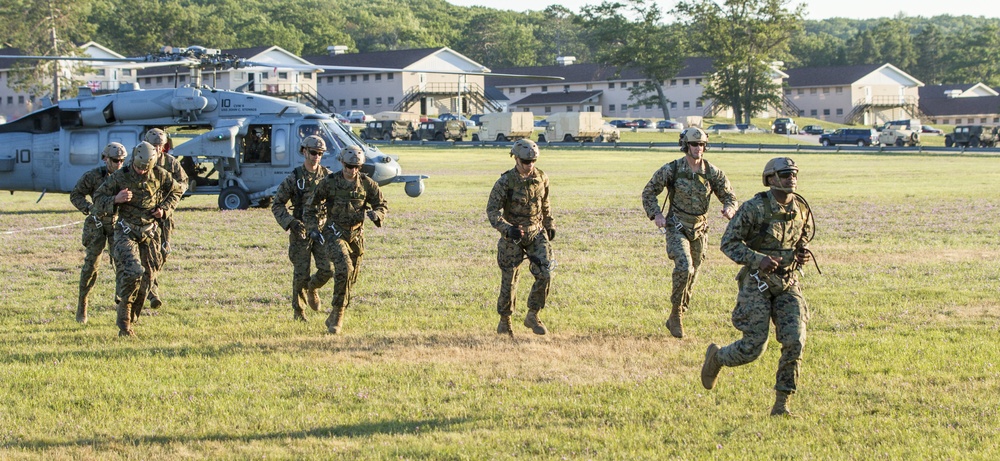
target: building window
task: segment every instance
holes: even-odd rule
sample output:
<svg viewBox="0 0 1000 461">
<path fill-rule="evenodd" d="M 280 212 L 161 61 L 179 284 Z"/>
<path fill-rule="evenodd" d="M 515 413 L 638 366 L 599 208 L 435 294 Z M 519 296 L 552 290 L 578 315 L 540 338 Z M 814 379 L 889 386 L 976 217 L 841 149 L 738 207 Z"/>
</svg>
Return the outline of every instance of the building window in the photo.
<svg viewBox="0 0 1000 461">
<path fill-rule="evenodd" d="M 158 76 L 157 78 L 156 76 L 156 82 L 157 84 L 161 84 L 163 82 L 163 78 L 162 76 Z"/>
<path fill-rule="evenodd" d="M 122 75 L 125 76 L 132 76 L 132 69 L 122 69 Z"/>
<path fill-rule="evenodd" d="M 356 98 L 352 98 L 351 101 L 351 105 L 352 107 L 356 107 L 358 105 L 358 101 Z"/>
<path fill-rule="evenodd" d="M 541 86 L 541 92 L 546 92 L 548 91 L 547 86 L 543 86 L 545 85 Z"/>
<path fill-rule="evenodd" d="M 303 75 L 304 79 L 308 79 L 311 80 L 312 78 L 312 73 L 310 72 L 304 72 Z"/>
<path fill-rule="evenodd" d="M 837 94 L 841 94 L 843 91 L 843 87 L 836 87 L 835 92 Z"/>
<path fill-rule="evenodd" d="M 810 112 L 810 116 L 814 117 L 818 115 L 818 113 L 817 109 L 811 109 Z"/>
<path fill-rule="evenodd" d="M 677 85 L 677 81 L 676 79 L 672 79 L 671 81 L 670 79 L 670 86 L 675 86 Z"/>
<path fill-rule="evenodd" d="M 508 90 L 508 94 L 514 94 L 516 92 L 515 88 L 509 88 Z"/>
<path fill-rule="evenodd" d="M 340 99 L 338 105 L 339 106 L 345 106 L 346 104 L 346 100 L 344 99 Z"/>
<path fill-rule="evenodd" d="M 683 86 L 688 86 L 690 83 L 690 79 L 683 79 L 682 82 Z"/>
<path fill-rule="evenodd" d="M 7 104 L 13 104 L 13 96 L 8 96 L 7 99 Z"/>
<path fill-rule="evenodd" d="M 362 76 L 362 81 L 366 82 L 369 81 L 369 74 L 366 74 Z"/>
<path fill-rule="evenodd" d="M 525 94 L 526 92 L 526 87 L 522 87 L 521 86 L 520 91 L 521 94 Z"/>
<path fill-rule="evenodd" d="M 168 83 L 172 83 L 173 81 L 173 76 L 169 76 L 168 75 L 167 80 Z"/>
<path fill-rule="evenodd" d="M 98 69 L 97 71 L 96 69 L 95 75 L 100 76 L 106 76 L 106 69 Z"/>
<path fill-rule="evenodd" d="M 613 82 L 609 82 L 608 87 L 610 89 L 614 89 L 615 87 L 615 83 Z"/>
<path fill-rule="evenodd" d="M 185 83 L 186 81 L 186 75 L 180 75 L 179 78 L 179 83 Z"/>
<path fill-rule="evenodd" d="M 804 94 L 804 90 L 802 89 L 797 89 L 796 92 L 797 95 L 802 95 Z"/>
<path fill-rule="evenodd" d="M 287 80 L 288 78 L 288 73 L 286 72 L 278 72 L 278 79 L 282 79 Z"/>
<path fill-rule="evenodd" d="M 269 73 L 265 72 L 260 75 L 262 75 L 262 79 L 265 80 L 269 78 Z"/>
<path fill-rule="evenodd" d="M 791 89 L 785 89 L 784 93 L 787 95 L 791 95 L 792 93 Z"/>
<path fill-rule="evenodd" d="M 338 82 L 341 83 L 345 83 L 346 81 L 346 76 L 342 76 L 344 75 L 338 77 Z"/>
<path fill-rule="evenodd" d="M 545 106 L 543 111 L 545 112 L 543 113 L 551 113 L 551 107 L 549 106 Z"/>
<path fill-rule="evenodd" d="M 351 82 L 353 83 L 357 82 L 357 75 L 352 75 L 351 78 Z"/>
<path fill-rule="evenodd" d="M 382 74 L 374 74 L 374 80 L 377 81 L 381 81 Z"/>
<path fill-rule="evenodd" d="M 609 107 L 609 112 L 615 112 L 615 107 L 617 107 L 613 104 L 611 104 L 607 107 Z"/>
<path fill-rule="evenodd" d="M 697 100 L 695 104 L 695 107 L 698 108 L 702 108 L 703 106 L 703 101 L 699 100 Z"/>
<path fill-rule="evenodd" d="M 586 89 L 588 90 L 592 90 L 593 88 L 593 84 L 591 83 L 587 83 L 586 85 Z"/>
<path fill-rule="evenodd" d="M 387 104 L 391 105 L 394 104 L 394 97 L 390 96 L 391 97 L 387 97 Z"/>
<path fill-rule="evenodd" d="M 950 123 L 950 120 L 948 119 L 943 119 L 941 123 L 946 125 Z"/>
<path fill-rule="evenodd" d="M 836 115 L 841 116 L 843 115 L 843 110 L 842 108 L 838 108 L 837 110 L 836 108 Z"/>
<path fill-rule="evenodd" d="M 563 89 L 565 93 L 570 91 L 570 85 L 564 85 Z"/>
<path fill-rule="evenodd" d="M 822 92 L 824 93 L 822 94 L 829 94 L 830 90 L 828 87 L 824 87 Z"/>
<path fill-rule="evenodd" d="M 18 104 L 24 104 L 25 100 L 23 95 L 19 95 L 18 98 Z"/>
<path fill-rule="evenodd" d="M 670 104 L 670 108 L 672 109 L 676 109 L 677 107 L 677 103 L 672 101 Z"/>
<path fill-rule="evenodd" d="M 573 106 L 566 106 L 566 112 L 573 112 Z"/>
<path fill-rule="evenodd" d="M 370 98 L 363 98 L 363 106 L 367 107 L 368 106 L 370 105 Z"/>
<path fill-rule="evenodd" d="M 634 83 L 633 81 L 632 87 L 634 88 L 638 87 L 640 82 L 636 81 Z"/>
<path fill-rule="evenodd" d="M 701 85 L 702 81 L 702 79 L 701 78 L 698 78 L 694 80 L 696 85 Z"/>
<path fill-rule="evenodd" d="M 394 78 L 394 74 L 392 73 L 388 73 L 387 76 L 387 80 L 393 80 Z"/>
<path fill-rule="evenodd" d="M 805 110 L 799 110 L 798 116 L 801 117 L 805 116 Z"/>
<path fill-rule="evenodd" d="M 326 82 L 329 83 L 333 83 L 334 76 L 329 76 L 326 78 Z"/>
<path fill-rule="evenodd" d="M 825 116 L 829 116 L 830 114 L 830 109 L 826 108 L 828 109 L 823 109 L 823 115 Z"/>
<path fill-rule="evenodd" d="M 376 97 L 376 105 L 382 105 L 383 102 L 382 97 Z"/>
<path fill-rule="evenodd" d="M 683 104 L 683 108 L 685 109 L 689 109 L 690 107 L 690 102 L 688 101 L 684 101 Z"/>
<path fill-rule="evenodd" d="M 646 104 L 645 107 L 646 110 L 648 110 L 652 109 L 652 105 L 650 104 Z"/>
<path fill-rule="evenodd" d="M 988 118 L 984 117 L 980 119 L 980 123 L 987 123 L 987 119 Z"/>
<path fill-rule="evenodd" d="M 628 109 L 628 104 L 621 104 L 620 106 L 620 110 L 623 111 L 627 111 Z"/>
<path fill-rule="evenodd" d="M 145 80 L 145 84 L 147 85 L 151 85 L 152 83 L 152 79 L 150 77 L 146 77 Z"/>
<path fill-rule="evenodd" d="M 810 88 L 810 94 L 817 94 L 817 89 L 815 88 Z"/>
<path fill-rule="evenodd" d="M 993 122 L 994 123 L 1000 123 L 1000 117 L 994 117 Z"/>
</svg>

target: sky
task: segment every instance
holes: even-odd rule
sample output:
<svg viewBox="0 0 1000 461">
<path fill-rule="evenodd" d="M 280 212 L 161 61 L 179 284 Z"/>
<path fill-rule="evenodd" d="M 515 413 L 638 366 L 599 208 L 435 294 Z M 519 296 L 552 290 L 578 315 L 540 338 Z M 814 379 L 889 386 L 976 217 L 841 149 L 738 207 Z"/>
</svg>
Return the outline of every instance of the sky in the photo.
<svg viewBox="0 0 1000 461">
<path fill-rule="evenodd" d="M 851 0 L 792 0 L 793 6 L 802 3 L 807 4 L 805 18 L 818 20 L 834 17 L 842 17 L 854 19 L 865 19 L 895 16 L 901 12 L 908 16 L 918 16 L 929 17 L 947 14 L 955 16 L 968 15 L 975 16 L 1000 17 L 1000 3 L 993 0 L 918 0 L 892 1 Z M 450 3 L 462 6 L 480 6 L 517 11 L 536 10 L 540 11 L 553 4 L 562 5 L 571 11 L 578 13 L 583 6 L 600 4 L 600 0 L 446 0 Z M 654 0 L 664 12 L 671 10 L 677 2 L 676 0 Z"/>
</svg>

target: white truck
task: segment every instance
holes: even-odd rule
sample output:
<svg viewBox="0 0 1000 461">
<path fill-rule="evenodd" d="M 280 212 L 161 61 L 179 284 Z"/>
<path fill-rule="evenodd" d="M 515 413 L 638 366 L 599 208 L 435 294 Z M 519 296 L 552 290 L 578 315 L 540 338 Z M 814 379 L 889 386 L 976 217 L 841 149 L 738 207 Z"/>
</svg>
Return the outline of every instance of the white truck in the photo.
<svg viewBox="0 0 1000 461">
<path fill-rule="evenodd" d="M 539 142 L 553 141 L 574 142 L 600 142 L 611 141 L 605 138 L 608 133 L 604 127 L 605 123 L 600 112 L 566 112 L 551 115 L 547 118 L 548 124 L 544 134 L 539 134 Z"/>
<path fill-rule="evenodd" d="M 494 113 L 482 115 L 480 118 L 481 125 L 478 133 L 472 135 L 472 141 L 495 141 L 499 142 L 514 141 L 525 138 L 529 138 L 534 131 L 534 115 L 530 112 L 505 112 L 501 113 Z"/>
</svg>

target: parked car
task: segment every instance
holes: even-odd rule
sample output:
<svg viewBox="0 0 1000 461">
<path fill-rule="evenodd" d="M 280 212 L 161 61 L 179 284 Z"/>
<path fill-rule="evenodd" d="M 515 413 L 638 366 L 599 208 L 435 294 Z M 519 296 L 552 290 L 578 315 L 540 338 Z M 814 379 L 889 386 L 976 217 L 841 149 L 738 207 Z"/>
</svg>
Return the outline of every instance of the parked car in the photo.
<svg viewBox="0 0 1000 461">
<path fill-rule="evenodd" d="M 438 120 L 436 121 L 421 122 L 413 134 L 413 140 L 426 140 L 443 141 L 447 140 L 462 141 L 466 133 L 466 125 L 457 120 L 442 121 Z"/>
<path fill-rule="evenodd" d="M 898 147 L 909 146 L 916 146 L 920 144 L 920 135 L 919 130 L 912 130 L 906 127 L 906 125 L 901 124 L 899 125 L 888 125 L 884 127 L 879 134 L 879 143 L 885 146 L 894 146 Z M 919 125 L 913 125 L 915 128 Z"/>
<path fill-rule="evenodd" d="M 766 133 L 767 131 L 760 128 L 753 124 L 736 124 L 737 128 L 744 133 Z"/>
<path fill-rule="evenodd" d="M 776 134 L 798 134 L 799 130 L 797 125 L 792 118 L 776 118 L 771 127 L 772 131 Z"/>
<path fill-rule="evenodd" d="M 653 124 L 649 119 L 636 119 L 627 123 L 628 128 L 629 127 L 642 128 L 646 128 Z"/>
<path fill-rule="evenodd" d="M 714 124 L 705 129 L 706 132 L 738 132 L 741 130 L 734 124 Z"/>
<path fill-rule="evenodd" d="M 998 129 L 993 127 L 980 125 L 961 125 L 955 127 L 953 133 L 945 135 L 945 147 L 951 147 L 955 146 L 976 148 L 977 147 L 993 147 L 996 143 L 998 139 Z"/>
<path fill-rule="evenodd" d="M 825 133 L 825 129 L 819 125 L 807 125 L 801 128 L 801 132 L 812 135 L 821 135 Z"/>
<path fill-rule="evenodd" d="M 613 120 L 607 123 L 616 128 L 625 128 L 629 122 L 625 120 L 619 120 Z"/>
<path fill-rule="evenodd" d="M 682 123 L 671 120 L 661 120 L 656 123 L 655 127 L 659 129 L 683 129 L 684 127 Z"/>
<path fill-rule="evenodd" d="M 374 121 L 375 119 L 373 116 L 365 114 L 364 110 L 346 110 L 339 115 L 341 115 L 349 120 L 349 123 L 365 123 L 369 121 Z"/>
<path fill-rule="evenodd" d="M 927 125 L 922 125 L 921 128 L 921 132 L 924 133 L 932 134 L 936 134 L 938 135 L 943 134 L 943 131 L 934 127 Z"/>
<path fill-rule="evenodd" d="M 539 120 L 534 122 L 534 127 L 548 127 L 549 123 L 550 122 L 546 119 L 542 119 L 544 120 Z"/>
<path fill-rule="evenodd" d="M 825 133 L 819 136 L 819 143 L 824 146 L 829 146 L 839 144 L 854 144 L 858 146 L 870 146 L 878 143 L 878 131 L 872 128 L 865 128 L 861 129 L 851 128 L 841 128 L 835 130 L 831 133 Z"/>
<path fill-rule="evenodd" d="M 364 140 L 382 140 L 389 141 L 394 139 L 409 140 L 412 138 L 414 131 L 413 122 L 406 120 L 378 120 L 365 123 L 365 127 L 360 130 L 360 137 Z"/>
<path fill-rule="evenodd" d="M 476 126 L 475 122 L 466 117 L 456 114 L 446 113 L 438 116 L 438 120 L 443 121 L 458 120 L 462 122 L 467 127 L 471 127 Z"/>
<path fill-rule="evenodd" d="M 483 114 L 475 114 L 469 117 L 469 118 L 475 125 L 476 126 L 481 126 L 482 124 L 480 120 Z"/>
<path fill-rule="evenodd" d="M 350 119 L 341 114 L 337 113 L 339 114 L 334 114 L 334 118 L 338 121 L 344 124 L 348 124 L 350 123 Z"/>
<path fill-rule="evenodd" d="M 891 126 L 902 127 L 908 130 L 912 130 L 916 126 L 920 126 L 920 121 L 915 119 L 902 119 L 900 120 L 896 120 L 885 122 L 883 125 L 876 127 L 876 130 L 880 132 Z"/>
</svg>

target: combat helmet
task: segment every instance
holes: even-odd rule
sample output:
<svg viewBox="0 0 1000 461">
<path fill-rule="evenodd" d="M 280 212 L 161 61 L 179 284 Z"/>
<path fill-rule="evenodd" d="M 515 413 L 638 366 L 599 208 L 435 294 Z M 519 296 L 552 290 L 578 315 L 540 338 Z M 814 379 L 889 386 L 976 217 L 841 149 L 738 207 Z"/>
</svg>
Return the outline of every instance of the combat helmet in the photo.
<svg viewBox="0 0 1000 461">
<path fill-rule="evenodd" d="M 690 127 L 682 131 L 679 139 L 680 151 L 687 153 L 688 143 L 693 142 L 704 142 L 705 146 L 704 150 L 707 151 L 709 147 L 709 138 L 707 133 L 699 127 Z"/>
<path fill-rule="evenodd" d="M 770 176 L 781 171 L 792 170 L 797 172 L 799 170 L 793 159 L 786 157 L 779 157 L 769 160 L 766 164 L 762 174 L 762 181 L 764 186 L 769 186 L 767 179 Z"/>
<path fill-rule="evenodd" d="M 540 152 L 537 144 L 529 139 L 520 139 L 514 143 L 509 154 L 523 160 L 537 160 Z"/>
<path fill-rule="evenodd" d="M 168 138 L 166 132 L 161 129 L 157 128 L 152 128 L 146 132 L 143 140 L 148 143 L 154 146 L 158 146 L 166 144 Z"/>
<path fill-rule="evenodd" d="M 362 148 L 355 145 L 345 147 L 340 153 L 339 160 L 346 165 L 362 165 L 365 161 L 365 154 Z"/>
<path fill-rule="evenodd" d="M 131 163 L 133 167 L 143 170 L 148 170 L 150 166 L 155 164 L 157 160 L 157 151 L 154 146 L 147 142 L 143 141 L 138 144 L 133 150 Z"/>
<path fill-rule="evenodd" d="M 127 149 L 121 144 L 117 142 L 110 142 L 104 149 L 102 153 L 102 158 L 119 159 L 124 159 L 127 155 Z"/>
<path fill-rule="evenodd" d="M 319 150 L 324 151 L 328 150 L 326 144 L 322 137 L 315 135 L 311 135 L 302 139 L 300 143 L 300 149 Z"/>
</svg>

